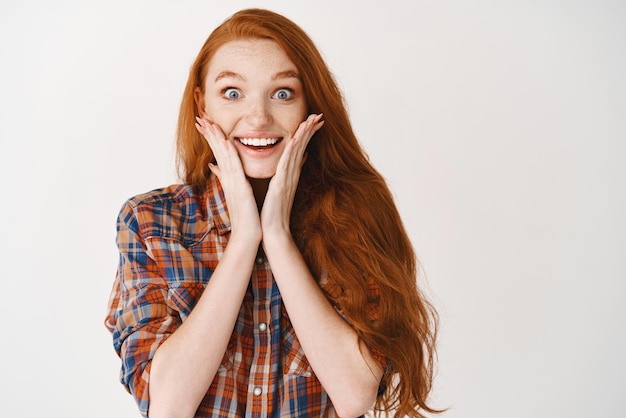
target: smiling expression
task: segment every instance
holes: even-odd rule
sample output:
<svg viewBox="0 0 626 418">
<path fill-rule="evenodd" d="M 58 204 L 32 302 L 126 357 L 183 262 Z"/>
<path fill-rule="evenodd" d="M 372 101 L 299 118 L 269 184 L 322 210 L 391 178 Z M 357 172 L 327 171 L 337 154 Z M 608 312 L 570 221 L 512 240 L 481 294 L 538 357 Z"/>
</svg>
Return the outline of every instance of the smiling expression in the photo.
<svg viewBox="0 0 626 418">
<path fill-rule="evenodd" d="M 231 41 L 224 44 L 216 52 L 212 58 L 207 69 L 204 92 L 196 90 L 196 100 L 201 117 L 205 118 L 219 125 L 228 139 L 234 143 L 241 159 L 245 174 L 252 178 L 270 178 L 275 174 L 277 165 L 284 148 L 285 140 L 290 138 L 306 116 L 306 103 L 301 82 L 296 67 L 278 44 L 270 40 L 251 39 Z"/>
</svg>

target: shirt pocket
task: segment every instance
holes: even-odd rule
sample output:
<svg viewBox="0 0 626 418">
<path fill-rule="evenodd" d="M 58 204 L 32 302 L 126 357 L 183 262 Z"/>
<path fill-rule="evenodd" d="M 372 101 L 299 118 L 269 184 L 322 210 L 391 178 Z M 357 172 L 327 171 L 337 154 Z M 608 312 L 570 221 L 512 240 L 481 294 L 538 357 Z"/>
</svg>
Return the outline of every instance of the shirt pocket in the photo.
<svg viewBox="0 0 626 418">
<path fill-rule="evenodd" d="M 177 312 L 183 322 L 196 304 L 211 276 L 215 266 L 208 260 L 201 259 L 202 252 L 198 248 L 168 237 L 151 236 L 146 241 L 148 254 L 155 262 L 162 277 L 166 279 L 168 288 L 167 306 Z"/>
<path fill-rule="evenodd" d="M 299 341 L 289 320 L 284 318 L 285 323 L 283 330 L 283 351 L 284 355 L 283 364 L 284 374 L 305 377 L 311 377 L 313 373 L 312 369 L 306 357 Z"/>
<path fill-rule="evenodd" d="M 185 321 L 199 300 L 217 264 L 217 254 L 204 250 L 200 243 L 185 244 L 169 237 L 158 237 L 154 236 L 147 240 L 149 253 L 156 263 L 167 282 L 168 290 L 166 304 L 171 315 L 180 317 L 181 322 Z M 218 373 L 223 374 L 232 369 L 234 359 L 235 339 L 231 338 L 224 356 L 218 369 Z"/>
<path fill-rule="evenodd" d="M 200 283 L 180 282 L 176 283 L 169 283 L 167 301 L 168 308 L 175 311 L 182 321 L 186 320 L 187 316 L 189 315 L 204 291 L 204 285 Z"/>
</svg>

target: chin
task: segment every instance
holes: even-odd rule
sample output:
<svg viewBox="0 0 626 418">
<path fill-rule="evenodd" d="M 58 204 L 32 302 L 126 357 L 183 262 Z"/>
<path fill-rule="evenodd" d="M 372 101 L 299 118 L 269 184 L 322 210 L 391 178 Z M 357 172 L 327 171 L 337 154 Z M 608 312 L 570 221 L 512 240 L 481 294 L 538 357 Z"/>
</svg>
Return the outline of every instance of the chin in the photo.
<svg viewBox="0 0 626 418">
<path fill-rule="evenodd" d="M 248 178 L 257 179 L 270 179 L 275 175 L 276 171 L 275 167 L 270 169 L 266 168 L 265 169 L 255 168 L 250 167 L 250 168 L 246 167 L 244 170 L 245 174 Z"/>
</svg>

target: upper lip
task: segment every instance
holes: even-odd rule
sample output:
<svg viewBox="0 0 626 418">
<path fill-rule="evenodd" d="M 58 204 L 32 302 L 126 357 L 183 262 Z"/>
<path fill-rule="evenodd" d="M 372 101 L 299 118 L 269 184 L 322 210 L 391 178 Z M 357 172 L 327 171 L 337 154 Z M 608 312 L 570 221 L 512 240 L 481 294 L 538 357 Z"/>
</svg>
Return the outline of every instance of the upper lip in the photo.
<svg viewBox="0 0 626 418">
<path fill-rule="evenodd" d="M 278 140 L 282 138 L 282 136 L 269 132 L 247 132 L 239 135 L 235 135 L 233 136 L 237 139 L 244 138 L 261 138 L 276 139 Z"/>
</svg>

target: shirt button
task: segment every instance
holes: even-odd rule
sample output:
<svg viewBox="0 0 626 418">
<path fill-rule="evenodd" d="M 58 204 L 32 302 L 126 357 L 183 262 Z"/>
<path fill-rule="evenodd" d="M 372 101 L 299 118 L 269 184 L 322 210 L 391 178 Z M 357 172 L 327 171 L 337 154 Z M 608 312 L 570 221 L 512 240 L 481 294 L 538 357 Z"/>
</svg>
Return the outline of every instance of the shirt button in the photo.
<svg viewBox="0 0 626 418">
<path fill-rule="evenodd" d="M 260 323 L 258 327 L 259 330 L 262 331 L 262 332 L 267 330 L 267 324 L 265 323 Z"/>
<path fill-rule="evenodd" d="M 257 256 L 256 261 L 257 264 L 260 265 L 264 264 L 265 260 L 266 259 L 262 256 Z"/>
<path fill-rule="evenodd" d="M 262 389 L 259 387 L 255 387 L 253 391 L 254 396 L 260 396 L 262 393 Z"/>
</svg>

